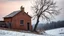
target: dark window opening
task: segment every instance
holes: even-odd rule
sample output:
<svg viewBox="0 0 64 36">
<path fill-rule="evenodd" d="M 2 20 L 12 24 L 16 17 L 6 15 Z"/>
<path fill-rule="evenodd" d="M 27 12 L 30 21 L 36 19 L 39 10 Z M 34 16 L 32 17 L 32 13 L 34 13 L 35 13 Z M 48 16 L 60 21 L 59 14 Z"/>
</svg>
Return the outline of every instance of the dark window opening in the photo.
<svg viewBox="0 0 64 36">
<path fill-rule="evenodd" d="M 20 20 L 20 24 L 23 25 L 24 24 L 24 20 Z"/>
</svg>

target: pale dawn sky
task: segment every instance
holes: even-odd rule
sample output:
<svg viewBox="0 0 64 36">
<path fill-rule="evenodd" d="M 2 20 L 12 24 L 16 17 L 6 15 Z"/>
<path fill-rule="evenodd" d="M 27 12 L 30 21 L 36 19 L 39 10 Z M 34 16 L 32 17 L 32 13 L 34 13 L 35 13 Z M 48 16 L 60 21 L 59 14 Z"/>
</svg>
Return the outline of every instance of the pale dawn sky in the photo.
<svg viewBox="0 0 64 36">
<path fill-rule="evenodd" d="M 29 14 L 29 15 L 33 15 L 31 8 L 32 2 L 32 0 L 0 0 L 0 20 L 3 20 L 3 17 L 9 14 L 14 11 L 19 10 L 21 5 L 25 7 L 25 11 L 30 13 Z M 58 3 L 57 4 L 61 9 L 62 7 L 61 14 L 55 17 L 56 18 L 52 20 L 55 20 L 53 21 L 64 20 L 64 0 L 54 0 Z"/>
</svg>

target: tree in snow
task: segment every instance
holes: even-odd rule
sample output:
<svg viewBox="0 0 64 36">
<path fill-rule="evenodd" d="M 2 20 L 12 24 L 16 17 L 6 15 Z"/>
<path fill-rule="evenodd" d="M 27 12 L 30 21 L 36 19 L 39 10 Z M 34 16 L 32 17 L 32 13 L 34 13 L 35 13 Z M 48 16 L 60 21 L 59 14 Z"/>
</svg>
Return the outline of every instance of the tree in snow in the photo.
<svg viewBox="0 0 64 36">
<path fill-rule="evenodd" d="M 40 18 L 45 19 L 48 21 L 52 20 L 50 18 L 50 17 L 54 17 L 54 15 L 58 15 L 59 13 L 60 8 L 59 10 L 57 5 L 56 7 L 56 2 L 55 2 L 52 0 L 35 0 L 35 2 L 33 6 L 32 7 L 32 8 L 34 12 L 34 16 L 33 17 L 34 19 L 37 18 L 36 20 L 37 20 L 33 30 L 36 31 L 37 25 L 38 27 L 39 20 Z"/>
</svg>

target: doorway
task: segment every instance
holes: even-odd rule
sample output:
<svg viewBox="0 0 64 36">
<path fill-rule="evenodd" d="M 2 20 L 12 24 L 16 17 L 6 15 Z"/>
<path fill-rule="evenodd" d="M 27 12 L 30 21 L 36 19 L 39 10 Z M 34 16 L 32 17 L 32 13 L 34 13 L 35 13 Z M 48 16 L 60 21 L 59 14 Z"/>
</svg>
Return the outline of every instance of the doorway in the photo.
<svg viewBox="0 0 64 36">
<path fill-rule="evenodd" d="M 27 30 L 30 30 L 30 23 L 27 23 Z"/>
</svg>

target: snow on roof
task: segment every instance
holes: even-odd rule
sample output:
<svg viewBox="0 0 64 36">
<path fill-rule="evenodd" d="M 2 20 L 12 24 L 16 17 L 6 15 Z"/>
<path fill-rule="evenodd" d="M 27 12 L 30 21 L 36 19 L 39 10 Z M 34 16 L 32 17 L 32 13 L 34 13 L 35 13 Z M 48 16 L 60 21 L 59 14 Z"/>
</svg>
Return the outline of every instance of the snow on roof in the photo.
<svg viewBox="0 0 64 36">
<path fill-rule="evenodd" d="M 10 17 L 12 17 L 21 11 L 15 11 L 10 14 L 4 17 L 5 18 Z"/>
</svg>

